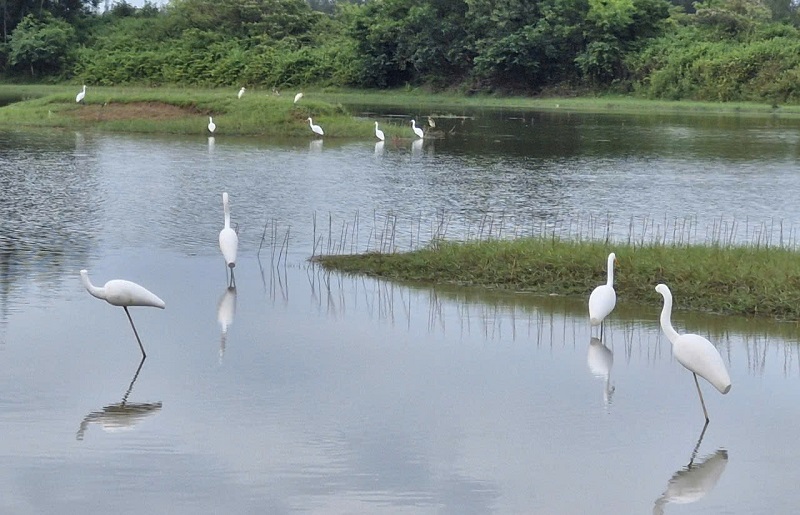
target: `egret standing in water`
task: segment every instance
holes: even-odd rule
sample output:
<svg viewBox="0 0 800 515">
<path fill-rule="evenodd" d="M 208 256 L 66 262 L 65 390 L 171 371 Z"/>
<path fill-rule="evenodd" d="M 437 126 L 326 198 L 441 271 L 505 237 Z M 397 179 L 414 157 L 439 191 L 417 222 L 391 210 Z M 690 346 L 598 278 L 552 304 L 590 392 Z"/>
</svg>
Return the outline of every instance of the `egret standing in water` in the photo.
<svg viewBox="0 0 800 515">
<path fill-rule="evenodd" d="M 214 122 L 213 123 L 213 119 L 210 115 L 209 117 L 209 122 L 207 127 L 208 127 L 209 132 L 213 134 L 215 132 L 216 126 Z"/>
<path fill-rule="evenodd" d="M 671 323 L 672 295 L 668 287 L 664 284 L 660 284 L 654 289 L 663 296 L 664 302 L 660 318 L 661 328 L 672 344 L 672 351 L 674 356 L 680 364 L 693 373 L 694 378 L 707 424 L 709 419 L 697 378 L 699 374 L 723 394 L 727 394 L 731 387 L 731 381 L 726 367 L 720 354 L 710 341 L 700 335 L 692 334 L 679 334 L 673 327 Z"/>
<path fill-rule="evenodd" d="M 613 252 L 608 255 L 607 264 L 607 283 L 595 288 L 590 295 L 589 302 L 589 309 L 590 325 L 595 326 L 600 325 L 600 338 L 602 341 L 604 319 L 613 311 L 616 303 L 616 295 L 613 284 L 614 274 L 614 264 L 618 262 Z"/>
<path fill-rule="evenodd" d="M 233 272 L 236 262 L 238 247 L 238 236 L 235 230 L 230 226 L 230 217 L 229 198 L 227 192 L 223 192 L 224 227 L 219 234 L 219 246 L 227 266 L 230 270 L 231 276 L 229 284 L 231 286 L 235 285 L 235 281 Z"/>
<path fill-rule="evenodd" d="M 84 100 L 86 93 L 86 85 L 83 85 L 82 91 L 79 92 L 76 96 L 76 103 L 80 103 Z"/>
<path fill-rule="evenodd" d="M 385 141 L 385 135 L 383 131 L 379 129 L 379 124 L 376 120 L 375 125 L 375 134 L 377 138 L 381 141 Z"/>
<path fill-rule="evenodd" d="M 125 280 L 111 280 L 105 283 L 103 287 L 94 286 L 89 279 L 87 270 L 84 269 L 80 271 L 81 280 L 84 286 L 91 295 L 97 298 L 105 300 L 111 305 L 123 307 L 127 315 L 144 358 L 146 354 L 134 324 L 128 310 L 128 306 L 142 306 L 153 307 L 164 309 L 165 305 L 164 301 L 154 294 L 145 288 L 133 282 Z"/>
<path fill-rule="evenodd" d="M 411 121 L 413 131 L 418 138 L 422 138 L 424 137 L 424 133 L 422 129 L 416 126 L 415 121 L 413 118 Z"/>
<path fill-rule="evenodd" d="M 295 95 L 293 103 L 295 103 L 295 104 L 303 97 L 303 93 L 301 92 L 300 92 Z"/>
<path fill-rule="evenodd" d="M 325 134 L 322 128 L 318 125 L 313 124 L 312 118 L 310 117 L 309 116 L 308 120 L 311 130 L 316 134 L 321 136 Z"/>
<path fill-rule="evenodd" d="M 243 87 L 242 86 L 238 93 L 237 98 L 240 99 L 241 99 L 244 94 L 247 88 Z"/>
</svg>

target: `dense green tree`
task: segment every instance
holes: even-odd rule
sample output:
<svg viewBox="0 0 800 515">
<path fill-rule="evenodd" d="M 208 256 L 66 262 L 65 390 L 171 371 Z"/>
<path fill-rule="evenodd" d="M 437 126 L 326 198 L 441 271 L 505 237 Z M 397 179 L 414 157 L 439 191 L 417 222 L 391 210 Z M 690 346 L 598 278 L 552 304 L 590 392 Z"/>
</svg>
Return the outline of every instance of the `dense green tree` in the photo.
<svg viewBox="0 0 800 515">
<path fill-rule="evenodd" d="M 173 0 L 166 8 L 176 30 L 196 29 L 216 32 L 223 35 L 239 38 L 247 38 L 277 40 L 292 37 L 306 42 L 312 35 L 312 31 L 319 15 L 313 11 L 308 3 L 303 0 Z"/>
<path fill-rule="evenodd" d="M 3 41 L 7 42 L 17 25 L 28 15 L 34 15 L 40 17 L 50 14 L 59 19 L 63 19 L 74 24 L 80 17 L 87 16 L 97 8 L 99 0 L 0 0 L 2 4 L 2 18 Z"/>
<path fill-rule="evenodd" d="M 46 74 L 61 74 L 64 70 L 75 40 L 75 32 L 72 26 L 65 21 L 56 19 L 47 12 L 40 16 L 28 15 L 19 23 L 12 34 L 9 49 L 9 61 L 12 66 L 30 71 L 31 76 Z"/>
</svg>

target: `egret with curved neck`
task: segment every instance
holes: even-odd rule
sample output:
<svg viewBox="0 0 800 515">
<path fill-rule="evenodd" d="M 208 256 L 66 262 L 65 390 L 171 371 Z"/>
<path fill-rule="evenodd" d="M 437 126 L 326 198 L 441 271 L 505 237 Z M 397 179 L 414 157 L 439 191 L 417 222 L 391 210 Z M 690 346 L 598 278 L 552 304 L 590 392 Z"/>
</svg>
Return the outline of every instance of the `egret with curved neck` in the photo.
<svg viewBox="0 0 800 515">
<path fill-rule="evenodd" d="M 210 133 L 214 133 L 216 128 L 216 124 L 213 121 L 213 119 L 210 115 L 209 117 L 209 122 L 207 127 Z"/>
<path fill-rule="evenodd" d="M 375 134 L 377 138 L 381 141 L 385 141 L 385 135 L 383 131 L 379 129 L 379 122 L 375 121 Z"/>
<path fill-rule="evenodd" d="M 590 325 L 595 326 L 600 325 L 600 339 L 602 339 L 604 319 L 613 311 L 616 303 L 616 293 L 613 285 L 614 277 L 614 264 L 618 262 L 613 252 L 608 255 L 607 262 L 607 283 L 595 288 L 590 295 L 589 302 L 589 309 Z"/>
<path fill-rule="evenodd" d="M 76 103 L 80 103 L 84 100 L 86 93 L 86 85 L 83 85 L 82 91 L 79 92 L 76 96 Z"/>
<path fill-rule="evenodd" d="M 95 297 L 106 301 L 111 305 L 123 307 L 127 315 L 144 358 L 146 354 L 128 309 L 129 306 L 140 306 L 153 307 L 164 309 L 165 305 L 164 301 L 154 294 L 145 288 L 133 282 L 125 280 L 111 280 L 107 282 L 101 287 L 93 285 L 88 276 L 88 271 L 84 269 L 80 271 L 81 280 L 84 286 L 91 295 Z"/>
<path fill-rule="evenodd" d="M 219 234 L 219 246 L 224 258 L 225 262 L 231 273 L 230 285 L 234 285 L 233 269 L 236 265 L 238 246 L 238 236 L 235 230 L 231 227 L 230 220 L 230 216 L 229 197 L 227 192 L 223 192 L 224 227 Z"/>
<path fill-rule="evenodd" d="M 311 117 L 309 117 L 308 120 L 311 130 L 316 134 L 322 136 L 324 135 L 324 132 L 320 125 L 314 124 Z"/>
<path fill-rule="evenodd" d="M 664 302 L 660 318 L 661 328 L 672 344 L 672 352 L 680 364 L 693 373 L 695 382 L 705 417 L 706 422 L 710 421 L 708 415 L 697 377 L 698 375 L 704 378 L 723 394 L 727 394 L 731 388 L 731 381 L 726 367 L 720 354 L 710 341 L 700 335 L 692 334 L 679 334 L 673 327 L 671 321 L 671 315 L 673 300 L 671 292 L 665 284 L 660 284 L 654 289 L 663 296 Z"/>
<path fill-rule="evenodd" d="M 411 121 L 412 127 L 412 129 L 415 135 L 419 138 L 424 138 L 424 133 L 422 128 L 416 126 L 415 121 L 413 118 Z"/>
</svg>

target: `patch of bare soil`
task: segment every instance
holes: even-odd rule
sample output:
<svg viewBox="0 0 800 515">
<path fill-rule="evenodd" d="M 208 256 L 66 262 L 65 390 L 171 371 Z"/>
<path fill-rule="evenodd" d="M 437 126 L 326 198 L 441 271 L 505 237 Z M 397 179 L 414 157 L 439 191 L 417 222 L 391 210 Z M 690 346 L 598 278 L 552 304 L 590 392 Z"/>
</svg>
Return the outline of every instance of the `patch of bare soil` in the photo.
<svg viewBox="0 0 800 515">
<path fill-rule="evenodd" d="M 80 106 L 80 108 L 69 112 L 72 116 L 85 121 L 103 121 L 139 119 L 158 120 L 163 120 L 180 118 L 199 113 L 196 109 L 180 107 L 160 102 L 136 102 L 132 103 L 108 103 L 103 105 L 93 104 Z"/>
</svg>

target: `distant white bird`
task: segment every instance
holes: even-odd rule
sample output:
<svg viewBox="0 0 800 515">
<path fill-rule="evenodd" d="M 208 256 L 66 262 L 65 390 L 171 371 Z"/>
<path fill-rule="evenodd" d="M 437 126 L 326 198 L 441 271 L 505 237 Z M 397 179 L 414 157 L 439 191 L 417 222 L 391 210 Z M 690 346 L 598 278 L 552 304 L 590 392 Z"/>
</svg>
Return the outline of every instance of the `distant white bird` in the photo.
<svg viewBox="0 0 800 515">
<path fill-rule="evenodd" d="M 209 118 L 208 128 L 209 132 L 213 134 L 215 132 L 216 126 L 214 122 L 213 123 L 213 119 L 210 115 Z"/>
<path fill-rule="evenodd" d="M 377 138 L 381 141 L 385 141 L 385 135 L 383 131 L 378 128 L 379 123 L 376 120 L 375 125 L 375 134 Z"/>
<path fill-rule="evenodd" d="M 300 92 L 296 94 L 294 98 L 294 102 L 292 102 L 296 104 L 303 96 L 304 96 L 302 92 Z"/>
<path fill-rule="evenodd" d="M 431 128 L 435 128 L 436 124 L 434 120 L 431 116 L 428 116 L 428 123 Z"/>
<path fill-rule="evenodd" d="M 318 125 L 313 124 L 312 118 L 310 117 L 309 116 L 308 120 L 311 130 L 315 133 L 319 135 L 324 135 L 324 132 L 322 128 Z"/>
<path fill-rule="evenodd" d="M 704 414 L 707 423 L 709 419 L 697 378 L 699 374 L 723 394 L 727 394 L 731 388 L 731 381 L 727 369 L 719 352 L 710 341 L 703 337 L 695 334 L 686 334 L 680 335 L 673 327 L 671 323 L 672 295 L 668 287 L 664 284 L 660 284 L 654 289 L 663 296 L 664 302 L 660 318 L 660 323 L 663 331 L 672 344 L 673 355 L 684 367 L 693 373 Z"/>
<path fill-rule="evenodd" d="M 616 302 L 616 295 L 613 284 L 614 274 L 614 265 L 617 261 L 613 252 L 608 255 L 607 264 L 607 283 L 599 286 L 594 289 L 590 295 L 589 302 L 589 309 L 590 325 L 595 326 L 600 325 L 600 339 L 602 339 L 603 331 L 603 321 L 614 309 Z"/>
<path fill-rule="evenodd" d="M 237 97 L 240 99 L 241 99 L 244 94 L 246 90 L 246 88 L 242 86 L 238 93 Z"/>
<path fill-rule="evenodd" d="M 601 342 L 598 338 L 592 337 L 590 343 L 587 354 L 587 363 L 590 371 L 593 376 L 604 379 L 605 385 L 603 394 L 604 402 L 607 407 L 610 404 L 612 395 L 615 389 L 610 383 L 611 370 L 613 366 L 613 352 Z"/>
<path fill-rule="evenodd" d="M 234 285 L 233 269 L 236 265 L 236 261 L 238 248 L 238 236 L 230 224 L 230 215 L 229 198 L 227 192 L 223 192 L 224 227 L 219 234 L 219 246 L 223 255 L 226 264 L 231 271 L 231 276 L 230 285 Z"/>
<path fill-rule="evenodd" d="M 415 125 L 415 121 L 413 118 L 411 121 L 413 131 L 418 138 L 423 138 L 424 134 L 423 130 Z"/>
<path fill-rule="evenodd" d="M 84 100 L 86 93 L 86 85 L 83 85 L 82 91 L 79 92 L 76 96 L 76 103 L 80 103 Z"/>
<path fill-rule="evenodd" d="M 84 286 L 91 295 L 97 298 L 105 300 L 111 305 L 123 307 L 132 327 L 143 356 L 146 357 L 146 354 L 134 324 L 128 310 L 128 306 L 140 306 L 153 307 L 164 309 L 165 305 L 164 301 L 154 294 L 145 288 L 133 282 L 125 280 L 110 280 L 102 287 L 93 286 L 88 276 L 88 271 L 84 269 L 80 271 L 81 280 Z"/>
</svg>

